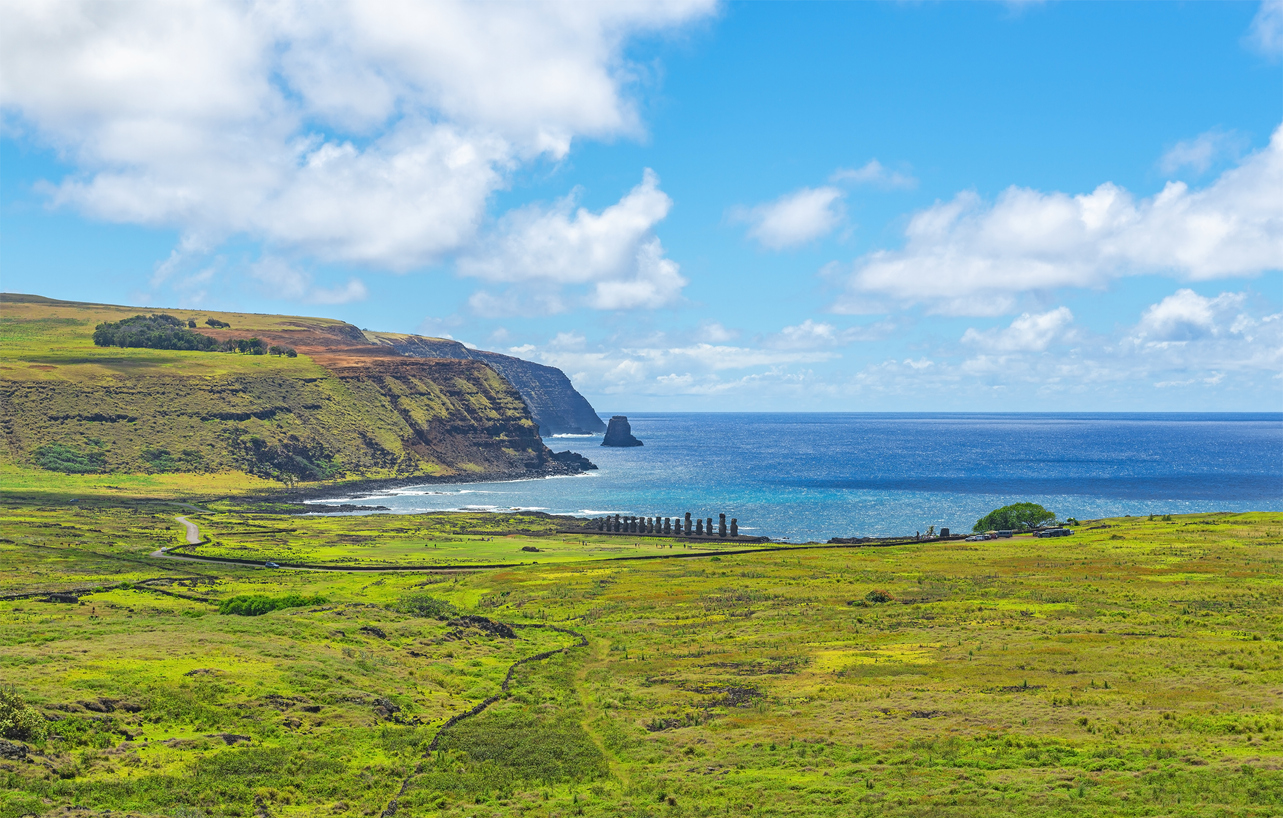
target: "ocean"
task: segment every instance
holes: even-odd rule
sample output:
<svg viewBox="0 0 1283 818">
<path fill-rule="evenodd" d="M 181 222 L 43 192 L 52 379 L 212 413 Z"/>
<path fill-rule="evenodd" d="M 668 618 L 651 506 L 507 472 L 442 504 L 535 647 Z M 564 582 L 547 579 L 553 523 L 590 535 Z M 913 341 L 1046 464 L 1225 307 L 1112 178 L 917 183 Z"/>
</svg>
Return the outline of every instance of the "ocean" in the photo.
<svg viewBox="0 0 1283 818">
<path fill-rule="evenodd" d="M 558 436 L 545 441 L 555 452 L 569 448 L 590 458 L 600 469 L 583 476 L 501 482 L 419 486 L 347 499 L 404 513 L 441 510 L 542 511 L 591 517 L 612 514 L 738 518 L 742 533 L 800 542 L 833 537 L 911 535 L 932 526 L 966 532 L 986 512 L 1013 502 L 1036 502 L 1066 518 L 1222 511 L 1283 511 L 1283 414 L 961 414 L 779 413 L 629 413 L 633 433 L 646 445 L 627 449 L 600 447 L 601 436 Z"/>
</svg>

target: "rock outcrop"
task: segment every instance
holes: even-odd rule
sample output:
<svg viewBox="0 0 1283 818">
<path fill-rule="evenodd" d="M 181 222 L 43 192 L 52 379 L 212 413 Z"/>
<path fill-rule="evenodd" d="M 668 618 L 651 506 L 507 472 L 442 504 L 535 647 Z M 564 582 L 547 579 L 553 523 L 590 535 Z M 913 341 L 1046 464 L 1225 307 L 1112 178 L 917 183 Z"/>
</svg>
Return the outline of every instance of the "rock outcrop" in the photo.
<svg viewBox="0 0 1283 818">
<path fill-rule="evenodd" d="M 635 447 L 645 445 L 632 434 L 630 425 L 626 416 L 613 416 L 610 420 L 605 436 L 601 445 L 615 447 Z"/>
<path fill-rule="evenodd" d="M 591 405 L 573 386 L 565 374 L 559 369 L 494 352 L 471 349 L 456 341 L 422 336 L 370 332 L 364 335 L 370 342 L 386 346 L 404 356 L 427 358 L 472 359 L 484 362 L 513 384 L 526 402 L 542 436 L 546 437 L 557 434 L 592 434 L 602 432 L 605 426 Z"/>
</svg>

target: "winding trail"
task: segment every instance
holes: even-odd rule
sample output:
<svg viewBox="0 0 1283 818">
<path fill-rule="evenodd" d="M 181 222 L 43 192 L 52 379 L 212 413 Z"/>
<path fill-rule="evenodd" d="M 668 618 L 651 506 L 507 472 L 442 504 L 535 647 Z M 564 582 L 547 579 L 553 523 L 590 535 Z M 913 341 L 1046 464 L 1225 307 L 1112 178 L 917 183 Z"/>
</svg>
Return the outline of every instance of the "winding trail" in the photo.
<svg viewBox="0 0 1283 818">
<path fill-rule="evenodd" d="M 501 692 L 486 699 L 470 709 L 451 717 L 437 730 L 422 759 L 411 774 L 406 777 L 396 795 L 381 814 L 381 818 L 390 818 L 396 815 L 399 808 L 399 800 L 408 789 L 411 781 L 422 773 L 425 761 L 438 749 L 439 742 L 447 730 L 465 719 L 478 715 L 503 697 L 508 691 L 515 671 L 522 665 L 547 659 L 575 648 L 588 646 L 588 639 L 579 632 L 551 625 L 539 624 L 509 624 L 514 629 L 538 628 L 551 630 L 576 637 L 576 642 L 563 648 L 546 651 L 519 660 L 510 665 L 501 686 Z"/>
</svg>

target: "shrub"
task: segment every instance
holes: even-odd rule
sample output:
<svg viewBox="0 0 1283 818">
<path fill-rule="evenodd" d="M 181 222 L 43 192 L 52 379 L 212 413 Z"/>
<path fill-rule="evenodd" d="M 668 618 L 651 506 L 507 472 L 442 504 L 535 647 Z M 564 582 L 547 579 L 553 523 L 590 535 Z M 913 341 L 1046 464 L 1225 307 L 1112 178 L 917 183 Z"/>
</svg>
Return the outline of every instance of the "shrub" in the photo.
<svg viewBox="0 0 1283 818">
<path fill-rule="evenodd" d="M 325 597 L 319 596 L 308 597 L 293 594 L 280 597 L 271 597 L 264 595 L 239 595 L 225 600 L 219 604 L 219 613 L 225 615 L 252 616 L 260 616 L 276 610 L 322 604 L 328 601 Z"/>
<path fill-rule="evenodd" d="M 182 321 L 168 314 L 153 314 L 149 316 L 139 315 L 116 322 L 104 322 L 97 325 L 93 335 L 95 346 L 115 346 L 125 348 L 146 348 L 176 350 L 213 351 L 219 345 L 216 340 L 185 327 Z"/>
<path fill-rule="evenodd" d="M 194 319 L 188 319 L 187 325 L 189 329 L 196 329 L 198 325 Z"/>
<path fill-rule="evenodd" d="M 865 598 L 868 602 L 877 603 L 886 603 L 893 600 L 891 594 L 883 590 L 875 589 L 866 594 Z"/>
<path fill-rule="evenodd" d="M 207 318 L 205 323 L 212 328 L 231 328 L 230 324 L 214 318 Z"/>
<path fill-rule="evenodd" d="M 96 473 L 102 469 L 104 462 L 100 452 L 92 450 L 84 451 L 58 443 L 52 443 L 40 447 L 34 451 L 36 465 L 43 469 L 72 474 Z"/>
<path fill-rule="evenodd" d="M 401 598 L 392 609 L 418 617 L 446 620 L 454 617 L 457 613 L 456 609 L 447 602 L 437 599 L 425 594 L 413 594 Z"/>
<path fill-rule="evenodd" d="M 973 527 L 973 532 L 982 532 L 992 530 L 1019 530 L 1025 528 L 1031 528 L 1046 522 L 1055 520 L 1056 516 L 1054 512 L 1049 511 L 1040 505 L 1032 503 L 1017 503 L 994 510 L 980 519 Z"/>
<path fill-rule="evenodd" d="M 48 730 L 47 722 L 41 713 L 28 703 L 12 688 L 0 687 L 0 736 L 6 739 L 33 741 L 44 739 Z"/>
</svg>

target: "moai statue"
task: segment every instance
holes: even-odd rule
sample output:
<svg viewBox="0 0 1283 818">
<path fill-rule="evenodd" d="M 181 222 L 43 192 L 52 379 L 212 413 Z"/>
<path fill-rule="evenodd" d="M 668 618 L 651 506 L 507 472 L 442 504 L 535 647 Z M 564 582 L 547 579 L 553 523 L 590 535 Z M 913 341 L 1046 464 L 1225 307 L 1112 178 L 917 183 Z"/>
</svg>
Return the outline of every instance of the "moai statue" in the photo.
<svg viewBox="0 0 1283 818">
<path fill-rule="evenodd" d="M 620 515 L 616 514 L 614 517 L 614 524 L 613 531 L 617 533 L 622 531 L 622 524 Z"/>
<path fill-rule="evenodd" d="M 734 538 L 739 536 L 738 529 L 737 518 L 732 518 L 730 525 L 730 536 Z"/>
<path fill-rule="evenodd" d="M 706 521 L 705 531 L 707 536 L 712 537 L 713 535 L 713 522 L 710 516 Z"/>
<path fill-rule="evenodd" d="M 686 536 L 690 536 L 692 533 L 692 516 L 690 512 L 686 512 L 684 520 L 684 532 Z"/>
<path fill-rule="evenodd" d="M 701 519 L 696 521 L 696 528 L 695 535 L 701 537 L 704 535 L 703 520 Z"/>
<path fill-rule="evenodd" d="M 655 525 L 654 518 L 647 518 L 647 534 L 655 534 Z"/>
<path fill-rule="evenodd" d="M 723 513 L 719 513 L 718 532 L 718 536 L 723 538 L 727 536 L 727 532 L 726 515 Z"/>
<path fill-rule="evenodd" d="M 597 518 L 595 521 L 597 531 L 604 531 L 605 525 L 604 518 Z"/>
<path fill-rule="evenodd" d="M 671 518 L 665 517 L 663 521 L 663 534 L 667 535 L 671 535 L 672 531 Z"/>
<path fill-rule="evenodd" d="M 638 518 L 635 516 L 629 516 L 629 533 L 637 533 L 638 529 Z"/>
</svg>

